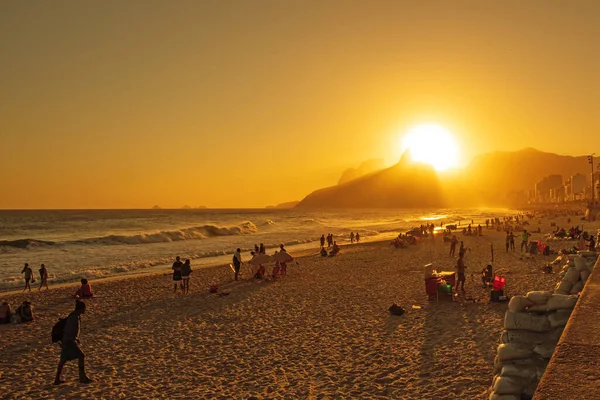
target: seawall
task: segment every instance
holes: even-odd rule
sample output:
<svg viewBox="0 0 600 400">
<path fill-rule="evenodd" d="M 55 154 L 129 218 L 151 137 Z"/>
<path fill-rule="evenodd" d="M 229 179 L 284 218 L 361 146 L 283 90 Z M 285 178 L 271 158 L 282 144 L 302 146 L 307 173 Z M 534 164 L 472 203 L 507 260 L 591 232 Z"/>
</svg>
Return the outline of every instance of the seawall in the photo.
<svg viewBox="0 0 600 400">
<path fill-rule="evenodd" d="M 596 262 L 593 272 L 589 277 L 552 357 L 538 386 L 533 399 L 542 400 L 575 399 L 580 400 L 589 399 L 600 400 L 600 257 Z"/>
</svg>

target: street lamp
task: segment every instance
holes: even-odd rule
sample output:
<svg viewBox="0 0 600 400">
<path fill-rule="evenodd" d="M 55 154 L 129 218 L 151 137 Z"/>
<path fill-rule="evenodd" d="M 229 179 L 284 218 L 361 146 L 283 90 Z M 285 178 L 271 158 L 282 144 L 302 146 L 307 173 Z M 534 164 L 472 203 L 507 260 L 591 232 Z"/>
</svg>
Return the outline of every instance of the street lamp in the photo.
<svg viewBox="0 0 600 400">
<path fill-rule="evenodd" d="M 591 165 L 591 204 L 594 204 L 594 193 L 595 189 L 594 184 L 594 174 L 593 157 L 595 154 L 596 153 L 592 153 L 592 154 L 588 156 L 588 161 Z"/>
</svg>

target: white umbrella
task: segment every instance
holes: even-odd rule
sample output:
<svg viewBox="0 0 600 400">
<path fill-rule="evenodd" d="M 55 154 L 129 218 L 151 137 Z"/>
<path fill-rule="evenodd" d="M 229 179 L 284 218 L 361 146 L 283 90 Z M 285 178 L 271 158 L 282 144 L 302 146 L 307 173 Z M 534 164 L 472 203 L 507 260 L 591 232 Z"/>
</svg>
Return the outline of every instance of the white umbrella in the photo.
<svg viewBox="0 0 600 400">
<path fill-rule="evenodd" d="M 289 262 L 293 261 L 293 257 L 288 253 L 283 251 L 279 251 L 281 252 L 278 252 L 272 256 L 273 261 L 286 262 L 286 263 Z"/>
<path fill-rule="evenodd" d="M 257 254 L 250 260 L 249 261 L 250 264 L 256 265 L 268 263 L 274 261 L 272 257 L 266 254 Z"/>
</svg>

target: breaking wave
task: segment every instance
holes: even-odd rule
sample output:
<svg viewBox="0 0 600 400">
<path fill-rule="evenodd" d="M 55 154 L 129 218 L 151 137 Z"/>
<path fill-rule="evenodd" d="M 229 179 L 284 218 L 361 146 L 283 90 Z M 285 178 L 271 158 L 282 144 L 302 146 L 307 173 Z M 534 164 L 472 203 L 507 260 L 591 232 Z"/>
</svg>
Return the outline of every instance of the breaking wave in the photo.
<svg viewBox="0 0 600 400">
<path fill-rule="evenodd" d="M 88 244 L 97 245 L 111 245 L 128 244 L 133 245 L 137 244 L 160 243 L 188 240 L 194 240 L 205 239 L 214 237 L 239 235 L 255 233 L 259 230 L 253 223 L 248 221 L 237 226 L 229 227 L 223 227 L 212 225 L 205 225 L 177 230 L 143 233 L 132 235 L 111 235 L 65 242 L 55 242 L 31 239 L 22 239 L 10 241 L 0 241 L 0 247 L 10 247 L 24 249 L 28 249 L 33 247 L 57 245 L 58 244 L 73 244 L 84 245 Z"/>
</svg>

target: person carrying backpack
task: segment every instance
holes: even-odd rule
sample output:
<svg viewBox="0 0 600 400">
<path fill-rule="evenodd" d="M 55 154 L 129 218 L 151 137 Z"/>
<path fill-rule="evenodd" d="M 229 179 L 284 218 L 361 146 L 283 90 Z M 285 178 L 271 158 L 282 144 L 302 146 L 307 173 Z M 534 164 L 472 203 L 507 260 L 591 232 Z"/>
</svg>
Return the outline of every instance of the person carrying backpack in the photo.
<svg viewBox="0 0 600 400">
<path fill-rule="evenodd" d="M 81 315 L 85 313 L 86 305 L 84 302 L 77 300 L 75 306 L 75 310 L 65 319 L 58 322 L 53 329 L 52 335 L 55 342 L 56 336 L 61 337 L 60 342 L 61 349 L 60 358 L 54 383 L 54 385 L 59 385 L 65 382 L 61 378 L 62 369 L 67 362 L 78 358 L 79 376 L 80 383 L 88 384 L 93 381 L 86 375 L 84 362 L 85 356 L 79 346 L 80 320 Z M 64 327 L 61 333 L 61 325 Z"/>
</svg>

